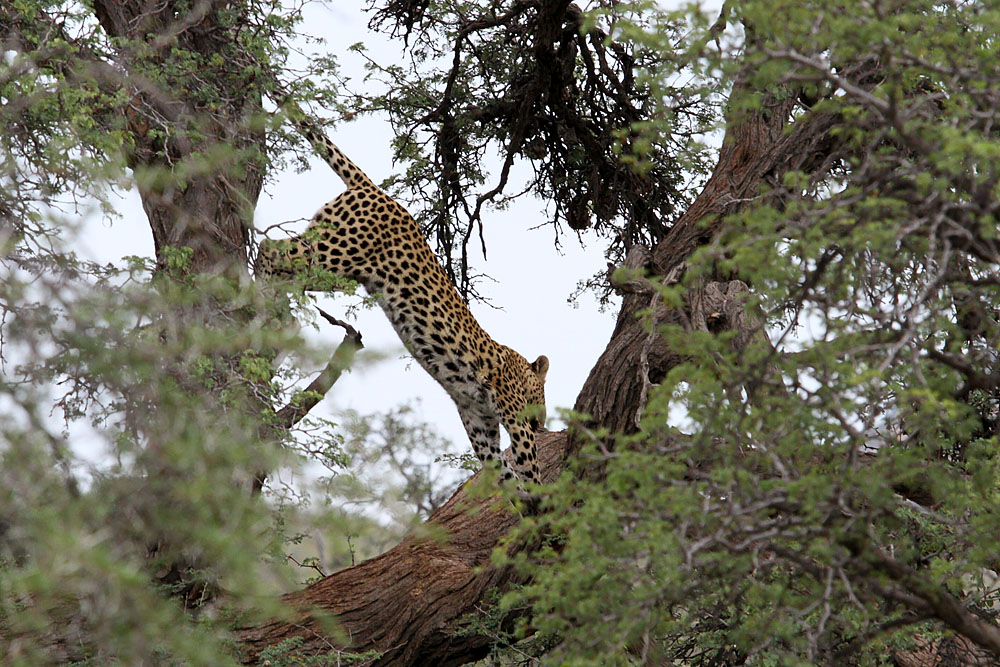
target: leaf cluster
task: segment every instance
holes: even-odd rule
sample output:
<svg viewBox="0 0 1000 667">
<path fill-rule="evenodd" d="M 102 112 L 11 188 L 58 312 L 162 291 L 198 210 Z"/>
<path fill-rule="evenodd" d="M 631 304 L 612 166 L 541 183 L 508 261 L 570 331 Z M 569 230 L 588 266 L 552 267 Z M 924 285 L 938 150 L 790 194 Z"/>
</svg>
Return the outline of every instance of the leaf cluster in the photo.
<svg viewBox="0 0 1000 667">
<path fill-rule="evenodd" d="M 557 245 L 566 228 L 579 235 L 588 229 L 602 238 L 609 259 L 617 264 L 633 244 L 657 242 L 663 237 L 675 212 L 688 202 L 683 179 L 702 170 L 704 156 L 697 151 L 684 152 L 691 159 L 682 165 L 673 157 L 710 123 L 711 92 L 671 84 L 667 76 L 651 77 L 650 72 L 677 72 L 683 66 L 674 54 L 681 39 L 681 25 L 651 4 L 598 3 L 599 12 L 589 16 L 570 3 L 491 2 L 389 2 L 373 9 L 372 27 L 407 39 L 408 66 L 379 64 L 369 59 L 369 79 L 383 83 L 386 93 L 359 99 L 356 111 L 386 111 L 396 129 L 396 155 L 409 165 L 405 175 L 389 186 L 411 201 L 421 227 L 432 238 L 452 280 L 466 296 L 474 295 L 475 274 L 470 264 L 470 245 L 482 240 L 483 213 L 490 208 L 503 209 L 512 199 L 529 193 L 548 203 L 552 210 L 535 223 L 552 226 Z M 659 51 L 633 39 L 627 27 L 637 23 L 659 30 L 672 49 Z"/>
<path fill-rule="evenodd" d="M 748 343 L 724 328 L 686 324 L 658 328 L 668 346 L 685 360 L 651 391 L 638 434 L 613 442 L 598 437 L 583 451 L 581 464 L 601 463 L 600 479 L 577 469 L 557 483 L 543 530 L 566 537 L 519 561 L 534 574 L 533 582 L 509 602 L 534 605 L 533 628 L 561 638 L 550 658 L 581 664 L 885 664 L 918 647 L 963 652 L 966 661 L 996 659 L 996 526 L 1000 520 L 1000 448 L 998 442 L 1000 307 L 996 229 L 999 70 L 982 45 L 1000 27 L 996 13 L 976 3 L 813 3 L 743 3 L 735 13 L 745 28 L 742 51 L 721 58 L 746 58 L 744 89 L 802 91 L 792 124 L 825 119 L 832 127 L 817 170 L 775 174 L 773 184 L 726 223 L 724 236 L 692 257 L 682 282 L 661 288 L 661 303 L 684 308 L 708 280 L 737 276 L 753 290 L 744 307 L 760 318 L 761 338 Z M 736 89 L 730 107 L 756 108 L 757 99 Z M 722 61 L 715 70 L 734 71 Z"/>
</svg>

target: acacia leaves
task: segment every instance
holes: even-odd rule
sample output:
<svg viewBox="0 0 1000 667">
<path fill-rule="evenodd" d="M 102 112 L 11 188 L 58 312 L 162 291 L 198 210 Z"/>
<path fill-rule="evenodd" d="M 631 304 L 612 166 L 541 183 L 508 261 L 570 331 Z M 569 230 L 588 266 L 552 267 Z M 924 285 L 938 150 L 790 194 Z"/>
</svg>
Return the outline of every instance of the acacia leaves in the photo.
<svg viewBox="0 0 1000 667">
<path fill-rule="evenodd" d="M 564 536 L 536 557 L 533 582 L 512 598 L 535 606 L 532 626 L 555 636 L 553 658 L 584 664 L 667 662 L 690 664 L 878 664 L 903 660 L 914 648 L 957 652 L 969 660 L 1000 654 L 996 598 L 998 500 L 1000 379 L 996 350 L 1000 339 L 1000 256 L 995 239 L 997 121 L 1000 70 L 983 60 L 982 36 L 1000 29 L 995 13 L 970 3 L 883 3 L 843 6 L 798 1 L 731 7 L 745 28 L 722 36 L 742 52 L 705 51 L 718 71 L 735 71 L 734 62 L 749 62 L 731 96 L 730 109 L 760 115 L 762 91 L 799 100 L 786 133 L 819 120 L 831 127 L 806 170 L 767 173 L 767 185 L 721 225 L 721 236 L 689 258 L 681 281 L 644 283 L 660 293 L 650 310 L 666 345 L 684 360 L 651 389 L 638 434 L 613 442 L 595 438 L 580 453 L 585 465 L 557 485 L 545 534 Z M 739 303 L 747 319 L 739 325 L 728 306 L 698 311 L 713 293 Z M 657 301 L 682 313 L 668 326 Z M 732 113 L 728 130 L 737 133 L 745 114 Z"/>
<path fill-rule="evenodd" d="M 667 148 L 687 145 L 709 123 L 707 98 L 700 92 L 666 82 L 680 58 L 669 49 L 680 48 L 680 25 L 650 4 L 599 3 L 598 12 L 588 16 L 572 3 L 505 2 L 488 4 L 461 1 L 444 3 L 392 2 L 375 10 L 372 26 L 408 38 L 409 66 L 370 63 L 370 77 L 385 86 L 386 94 L 358 100 L 358 111 L 385 110 L 397 129 L 396 152 L 410 165 L 395 189 L 414 203 L 410 207 L 427 234 L 432 237 L 452 279 L 466 296 L 475 295 L 469 248 L 480 240 L 484 211 L 504 208 L 510 200 L 530 192 L 551 206 L 534 224 L 551 224 L 558 244 L 563 233 L 583 234 L 592 230 L 601 238 L 610 260 L 617 264 L 632 245 L 660 241 L 676 211 L 687 202 L 682 169 Z M 664 51 L 632 38 L 629 21 L 639 21 L 660 32 Z M 703 156 L 692 150 L 685 166 L 696 173 L 704 168 Z M 659 69 L 664 70 L 664 80 L 649 76 Z M 607 293 L 595 280 L 592 284 L 605 298 Z"/>
</svg>

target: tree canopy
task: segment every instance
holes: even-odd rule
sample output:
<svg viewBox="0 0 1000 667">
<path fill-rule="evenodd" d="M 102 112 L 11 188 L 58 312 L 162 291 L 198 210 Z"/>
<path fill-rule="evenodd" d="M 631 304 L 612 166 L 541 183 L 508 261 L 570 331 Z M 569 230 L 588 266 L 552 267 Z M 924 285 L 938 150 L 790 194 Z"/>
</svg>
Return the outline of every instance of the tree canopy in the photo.
<svg viewBox="0 0 1000 667">
<path fill-rule="evenodd" d="M 247 0 L 172 2 L 23 0 L 1 5 L 0 323 L 0 655 L 13 664 L 341 664 L 462 664 L 489 656 L 500 664 L 538 659 L 547 664 L 993 664 L 1000 659 L 1000 446 L 1000 247 L 997 240 L 1000 13 L 989 3 L 967 1 L 727 2 L 715 12 L 643 2 L 392 0 L 370 4 L 371 28 L 402 40 L 406 64 L 371 63 L 367 82 L 342 81 L 333 45 L 322 47 L 302 73 L 285 64 L 301 30 L 301 7 Z M 347 436 L 308 416 L 361 344 L 352 329 L 323 372 L 304 388 L 300 360 L 315 357 L 294 323 L 310 309 L 309 295 L 252 280 L 253 212 L 263 184 L 300 144 L 283 121 L 293 105 L 333 124 L 357 113 L 386 113 L 404 171 L 384 185 L 412 210 L 463 296 L 478 298 L 468 247 L 482 237 L 483 211 L 531 194 L 543 200 L 560 243 L 598 240 L 611 266 L 607 274 L 579 277 L 588 290 L 622 298 L 615 331 L 579 394 L 570 430 L 540 437 L 544 480 L 539 514 L 519 513 L 479 473 L 446 501 L 413 466 L 409 453 L 436 440 L 425 427 L 400 431 L 388 405 L 381 458 L 403 453 L 404 496 L 430 517 L 394 548 L 302 586 L 282 566 L 300 527 L 295 494 L 267 482 L 273 470 L 317 459 L 340 475 L 350 455 L 367 457 L 358 425 Z M 155 256 L 103 267 L 77 259 L 74 217 L 91 209 L 113 216 L 115 188 L 136 187 L 155 241 Z M 344 504 L 345 476 L 327 499 Z M 83 447 L 98 448 L 100 462 L 87 464 Z"/>
</svg>

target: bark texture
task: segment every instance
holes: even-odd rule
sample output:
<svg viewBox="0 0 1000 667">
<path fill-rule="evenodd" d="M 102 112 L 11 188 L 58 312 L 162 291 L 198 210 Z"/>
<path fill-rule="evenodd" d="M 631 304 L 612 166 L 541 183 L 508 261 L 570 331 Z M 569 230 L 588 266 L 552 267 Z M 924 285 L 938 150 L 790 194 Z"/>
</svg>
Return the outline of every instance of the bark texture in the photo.
<svg viewBox="0 0 1000 667">
<path fill-rule="evenodd" d="M 129 47 L 119 56 L 131 66 L 127 72 L 117 75 L 103 63 L 95 62 L 93 69 L 107 88 L 129 87 L 134 102 L 125 110 L 126 123 L 136 143 L 128 155 L 130 166 L 140 174 L 144 169 L 172 170 L 177 164 L 211 153 L 214 148 L 223 146 L 240 151 L 263 148 L 264 133 L 249 130 L 251 116 L 262 112 L 261 89 L 245 85 L 237 66 L 252 59 L 250 54 L 235 50 L 232 32 L 220 17 L 222 11 L 231 9 L 223 3 L 197 2 L 191 10 L 178 15 L 170 2 L 155 6 L 139 0 L 94 0 L 93 10 L 104 31 L 111 37 L 146 42 L 148 50 L 142 54 L 129 52 Z M 232 267 L 245 273 L 250 222 L 264 180 L 260 163 L 230 159 L 231 166 L 178 184 L 161 178 L 137 178 L 142 203 L 152 231 L 157 259 L 162 262 L 164 247 L 192 249 L 191 269 L 195 272 L 215 273 Z M 166 74 L 164 82 L 151 82 L 150 75 L 169 61 L 171 49 L 183 49 L 207 58 L 221 52 L 233 61 L 231 69 L 214 73 L 219 97 L 211 102 L 172 95 L 172 90 L 185 88 Z"/>
<path fill-rule="evenodd" d="M 509 569 L 492 567 L 489 557 L 503 536 L 516 524 L 520 517 L 505 500 L 471 497 L 465 490 L 476 486 L 481 473 L 476 474 L 430 517 L 426 533 L 411 535 L 397 546 L 383 554 L 333 574 L 301 590 L 284 596 L 283 601 L 295 610 L 294 617 L 240 630 L 236 635 L 245 646 L 244 663 L 255 664 L 262 649 L 295 636 L 304 638 L 296 653 L 305 655 L 325 653 L 338 646 L 356 653 L 375 649 L 383 654 L 373 664 L 420 665 L 459 665 L 484 656 L 490 647 L 488 638 L 473 634 L 463 636 L 461 617 L 474 611 L 491 589 L 507 586 L 515 576 Z M 565 450 L 566 433 L 549 433 L 538 436 L 539 462 L 544 482 L 552 481 L 558 475 Z M 336 615 L 336 623 L 329 623 L 330 615 Z M 337 638 L 350 637 L 349 643 Z"/>
<path fill-rule="evenodd" d="M 711 242 L 719 232 L 726 216 L 736 213 L 758 195 L 761 184 L 771 182 L 787 169 L 806 169 L 824 156 L 822 146 L 834 118 L 820 115 L 799 124 L 790 132 L 784 132 L 793 101 L 779 102 L 767 95 L 763 108 L 734 121 L 727 132 L 717 165 L 698 197 L 680 217 L 665 238 L 646 257 L 646 266 L 632 265 L 632 269 L 645 268 L 655 279 L 676 282 L 683 273 L 686 261 L 696 249 Z M 643 407 L 646 387 L 661 380 L 668 371 L 680 361 L 660 336 L 652 335 L 638 316 L 640 311 L 656 306 L 653 321 L 661 325 L 693 322 L 692 312 L 657 306 L 649 293 L 637 290 L 625 295 L 615 329 L 606 349 L 593 368 L 579 395 L 574 410 L 591 416 L 594 423 L 617 432 L 630 433 L 636 429 L 636 416 Z M 570 452 L 578 447 L 570 444 Z"/>
</svg>

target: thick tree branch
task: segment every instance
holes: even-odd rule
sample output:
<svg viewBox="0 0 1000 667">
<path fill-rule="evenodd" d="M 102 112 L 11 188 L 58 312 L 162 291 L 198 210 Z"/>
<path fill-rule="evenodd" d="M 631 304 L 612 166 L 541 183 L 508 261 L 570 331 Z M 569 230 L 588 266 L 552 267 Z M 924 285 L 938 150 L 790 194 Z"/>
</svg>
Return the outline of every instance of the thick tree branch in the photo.
<svg viewBox="0 0 1000 667">
<path fill-rule="evenodd" d="M 653 249 L 647 270 L 658 276 L 679 276 L 688 257 L 699 247 L 710 242 L 719 232 L 726 216 L 737 212 L 756 197 L 765 178 L 796 163 L 794 157 L 812 153 L 821 144 L 834 121 L 831 116 L 815 115 L 797 124 L 791 133 L 783 132 L 794 102 L 788 99 L 779 103 L 772 95 L 765 95 L 760 109 L 746 113 L 741 119 L 731 117 L 717 165 L 711 177 L 689 209 L 680 216 L 664 239 Z M 646 341 L 647 330 L 636 314 L 649 306 L 649 300 L 626 295 L 611 340 L 586 381 L 578 397 L 574 410 L 590 415 L 593 421 L 616 432 L 629 433 L 636 428 L 631 416 L 635 414 L 646 382 L 658 383 L 670 368 L 680 361 L 661 337 L 645 352 L 640 341 Z M 675 310 L 659 307 L 653 316 L 659 324 L 682 324 L 687 316 Z M 643 366 L 641 357 L 645 353 L 649 374 L 641 378 L 634 370 Z"/>
<path fill-rule="evenodd" d="M 861 557 L 873 568 L 888 575 L 902 587 L 898 592 L 909 607 L 925 612 L 930 616 L 941 620 L 958 634 L 967 638 L 993 653 L 1000 660 L 1000 627 L 984 620 L 973 613 L 948 591 L 931 581 L 924 575 L 875 546 L 869 545 L 860 549 Z"/>
<path fill-rule="evenodd" d="M 952 594 L 910 566 L 894 557 L 864 537 L 854 535 L 842 538 L 841 542 L 859 559 L 863 569 L 869 569 L 887 576 L 892 584 L 883 587 L 881 594 L 887 599 L 895 600 L 924 617 L 938 619 L 955 632 L 957 636 L 921 643 L 918 649 L 911 651 L 899 651 L 902 664 L 930 667 L 941 665 L 995 665 L 1000 658 L 1000 627 L 977 616 Z M 949 653 L 958 660 L 948 660 Z"/>
<path fill-rule="evenodd" d="M 372 665 L 459 665 L 486 655 L 489 649 L 489 637 L 462 633 L 462 618 L 484 602 L 491 590 L 507 587 L 515 577 L 510 569 L 496 569 L 489 561 L 494 548 L 520 518 L 506 500 L 469 493 L 469 489 L 484 489 L 480 471 L 461 487 L 452 498 L 429 517 L 426 529 L 414 534 L 386 553 L 331 575 L 301 591 L 284 596 L 283 601 L 295 610 L 292 620 L 280 620 L 239 630 L 236 636 L 245 647 L 244 664 L 255 664 L 261 650 L 291 637 L 301 637 L 303 642 L 295 651 L 302 656 L 325 654 L 336 636 L 351 638 L 345 649 L 360 652 L 376 649 L 383 654 Z M 559 473 L 565 445 L 565 432 L 538 435 L 539 464 L 544 482 L 551 482 Z M 324 623 L 332 615 L 336 617 L 335 630 Z"/>
</svg>

